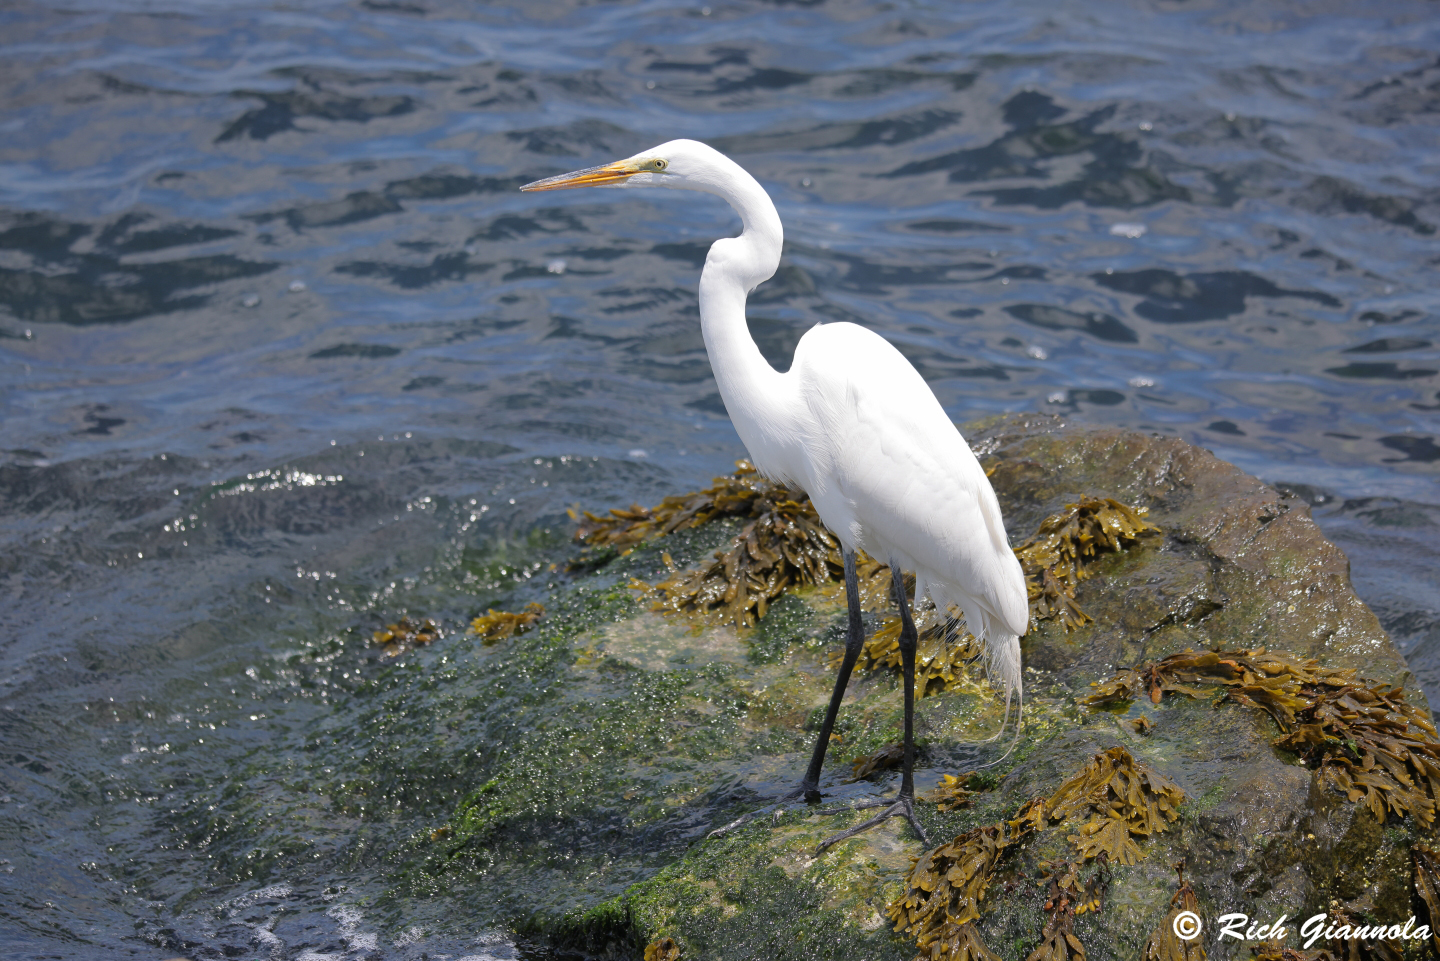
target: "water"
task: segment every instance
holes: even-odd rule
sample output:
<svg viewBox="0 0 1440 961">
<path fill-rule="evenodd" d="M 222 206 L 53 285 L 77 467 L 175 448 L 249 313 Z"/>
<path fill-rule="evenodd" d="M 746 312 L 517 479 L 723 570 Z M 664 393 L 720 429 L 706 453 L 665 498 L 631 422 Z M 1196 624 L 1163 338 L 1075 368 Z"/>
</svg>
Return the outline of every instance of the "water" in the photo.
<svg viewBox="0 0 1440 961">
<path fill-rule="evenodd" d="M 297 747 L 343 709 L 369 630 L 407 611 L 460 619 L 523 588 L 538 558 L 563 554 L 564 508 L 651 500 L 720 472 L 742 451 L 718 400 L 697 327 L 695 285 L 706 245 L 735 226 L 716 199 L 666 193 L 519 195 L 518 184 L 685 136 L 708 140 L 748 166 L 776 199 L 788 236 L 781 272 L 752 297 L 752 331 L 780 366 L 812 323 L 854 318 L 888 336 L 918 365 L 957 420 L 1026 409 L 1180 435 L 1310 499 L 1322 524 L 1351 556 L 1357 587 L 1408 653 L 1431 698 L 1440 695 L 1439 504 L 1440 298 L 1435 291 L 1440 24 L 1429 4 L 1026 3 L 469 4 L 434 1 L 280 4 L 134 2 L 9 5 L 0 15 L 0 369 L 5 625 L 0 643 L 0 952 L 7 957 L 512 957 L 536 953 L 487 918 L 483 887 L 380 903 L 400 838 L 444 819 L 466 780 L 431 772 L 381 820 L 336 800 L 356 760 L 308 768 Z M 224 817 L 208 856 L 194 854 L 206 807 Z M 285 772 L 335 779 L 305 796 Z M 308 825 L 293 838 L 265 817 Z"/>
</svg>

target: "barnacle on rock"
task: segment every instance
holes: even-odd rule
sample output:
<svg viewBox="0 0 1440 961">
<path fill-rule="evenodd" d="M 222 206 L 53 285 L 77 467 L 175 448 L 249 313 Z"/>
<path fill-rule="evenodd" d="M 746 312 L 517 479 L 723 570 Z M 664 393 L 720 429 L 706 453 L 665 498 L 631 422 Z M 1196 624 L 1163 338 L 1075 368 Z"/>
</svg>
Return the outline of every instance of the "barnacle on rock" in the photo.
<svg viewBox="0 0 1440 961">
<path fill-rule="evenodd" d="M 1093 561 L 1102 553 L 1120 551 L 1143 536 L 1159 533 L 1159 529 L 1144 520 L 1145 509 L 1130 507 L 1110 498 L 1085 498 L 1044 519 L 1032 538 L 1014 549 L 1024 571 L 1033 616 L 1038 620 L 1059 618 L 1069 631 L 1092 620 L 1074 602 L 1078 582 L 1092 575 Z"/>
<path fill-rule="evenodd" d="M 1381 823 L 1388 815 L 1412 813 L 1423 826 L 1433 825 L 1440 796 L 1440 739 L 1424 710 L 1408 702 L 1402 688 L 1359 681 L 1354 671 L 1326 668 L 1313 659 L 1298 660 L 1260 649 L 1180 653 L 1141 667 L 1122 670 L 1109 680 L 1098 684 L 1086 703 L 1106 704 L 1146 694 L 1157 704 L 1167 692 L 1196 697 L 1210 696 L 1266 710 L 1282 732 L 1274 746 L 1297 753 L 1322 781 L 1344 792 L 1352 803 L 1363 801 Z"/>
<path fill-rule="evenodd" d="M 852 759 L 852 781 L 866 779 L 871 774 L 896 768 L 902 764 L 904 755 L 904 746 L 902 742 L 897 742 L 881 748 L 873 754 Z"/>
<path fill-rule="evenodd" d="M 502 639 L 528 631 L 544 616 L 544 609 L 542 605 L 532 602 L 522 611 L 517 613 L 498 611 L 491 609 L 485 615 L 475 618 L 471 624 L 471 632 L 480 638 L 487 645 L 495 643 Z"/>
<path fill-rule="evenodd" d="M 1170 911 L 1148 938 L 1142 955 L 1143 961 L 1205 961 L 1206 957 L 1202 942 L 1198 937 L 1187 940 L 1180 938 L 1176 930 L 1176 919 L 1183 913 L 1199 914 L 1198 900 L 1192 887 L 1183 877 L 1184 861 L 1175 865 L 1179 878 L 1177 890 L 1170 900 Z"/>
<path fill-rule="evenodd" d="M 383 629 L 372 632 L 372 640 L 377 645 L 383 645 L 385 657 L 392 657 L 421 646 L 428 644 L 440 636 L 440 629 L 429 617 L 417 623 L 412 621 L 407 617 L 403 617 L 398 621 L 388 625 Z"/>
</svg>

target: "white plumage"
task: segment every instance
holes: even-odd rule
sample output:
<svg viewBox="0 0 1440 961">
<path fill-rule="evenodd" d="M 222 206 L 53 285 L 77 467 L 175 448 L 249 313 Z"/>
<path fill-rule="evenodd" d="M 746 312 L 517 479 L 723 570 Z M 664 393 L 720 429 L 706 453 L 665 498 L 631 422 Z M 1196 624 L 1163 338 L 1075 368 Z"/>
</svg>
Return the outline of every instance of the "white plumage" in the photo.
<svg viewBox="0 0 1440 961">
<path fill-rule="evenodd" d="M 928 595 L 940 611 L 956 607 L 986 651 L 991 678 L 1009 698 L 1023 693 L 1019 641 L 1028 624 L 1027 595 L 1022 570 L 1008 544 L 997 500 L 983 469 L 920 375 L 895 347 L 872 331 L 849 322 L 818 325 L 802 336 L 789 371 L 780 374 L 764 359 L 750 335 L 744 314 L 747 293 L 776 272 L 784 233 L 770 197 L 745 170 L 711 147 L 689 140 L 676 140 L 615 163 L 540 181 L 521 189 L 542 190 L 586 186 L 651 186 L 698 190 L 722 196 L 740 215 L 744 228 L 739 237 L 717 240 L 711 248 L 700 280 L 699 301 L 703 334 L 721 396 L 754 465 L 764 474 L 807 491 L 821 519 L 849 552 L 859 549 L 917 577 L 916 598 Z M 832 721 L 849 669 L 843 668 L 831 710 Z M 811 774 L 818 776 L 825 745 L 820 743 Z"/>
</svg>

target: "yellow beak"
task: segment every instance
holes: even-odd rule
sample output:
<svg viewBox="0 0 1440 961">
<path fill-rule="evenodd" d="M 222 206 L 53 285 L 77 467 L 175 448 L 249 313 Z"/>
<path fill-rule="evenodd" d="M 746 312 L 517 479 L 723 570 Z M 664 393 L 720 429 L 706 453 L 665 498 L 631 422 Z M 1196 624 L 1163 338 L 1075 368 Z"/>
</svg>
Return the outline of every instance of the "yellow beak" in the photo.
<svg viewBox="0 0 1440 961">
<path fill-rule="evenodd" d="M 576 171 L 532 182 L 521 187 L 520 191 L 542 191 L 597 186 L 607 186 L 623 183 L 631 176 L 642 171 L 635 162 L 626 160 Z"/>
</svg>

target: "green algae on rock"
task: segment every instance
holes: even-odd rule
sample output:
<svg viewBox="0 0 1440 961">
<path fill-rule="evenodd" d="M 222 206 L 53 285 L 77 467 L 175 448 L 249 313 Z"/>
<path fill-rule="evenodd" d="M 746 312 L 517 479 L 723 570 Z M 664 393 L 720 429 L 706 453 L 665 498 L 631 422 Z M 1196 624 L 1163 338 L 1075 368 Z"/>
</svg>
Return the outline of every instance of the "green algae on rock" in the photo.
<svg viewBox="0 0 1440 961">
<path fill-rule="evenodd" d="M 1083 701 L 1120 666 L 1153 663 L 1186 651 L 1288 650 L 1295 661 L 1403 687 L 1407 704 L 1425 713 L 1403 662 L 1349 585 L 1344 556 L 1318 534 L 1305 505 L 1178 440 L 1120 431 L 1081 431 L 1049 418 L 1009 418 L 966 432 L 991 474 L 1012 532 L 1028 532 L 1087 499 L 1135 506 L 1159 533 L 1126 541 L 1124 550 L 1086 556 L 1071 599 L 1092 621 L 1037 620 L 1025 639 L 1026 735 L 1013 756 L 949 803 L 916 805 L 928 834 L 957 840 L 1003 824 L 1004 840 L 971 920 L 945 930 L 948 956 L 1022 960 L 1073 935 L 1090 958 L 1138 959 L 1149 941 L 1166 961 L 1241 957 L 1208 934 L 1181 950 L 1158 935 L 1178 909 L 1268 917 L 1336 904 L 1357 918 L 1403 921 L 1415 882 L 1416 818 L 1379 820 L 1363 799 L 1320 789 L 1292 750 L 1277 749 L 1270 714 L 1173 694 L 1154 701 L 1139 680 L 1135 698 L 1092 707 Z M 439 707 L 419 688 L 386 709 L 409 718 L 432 716 L 477 795 L 449 820 L 450 835 L 420 837 L 408 895 L 472 884 L 528 936 L 598 956 L 633 958 L 666 937 L 690 957 L 903 960 L 915 957 L 916 940 L 893 934 L 884 911 L 905 893 L 917 842 L 906 826 L 887 825 L 811 857 L 837 824 L 802 807 L 762 818 L 724 837 L 705 839 L 709 829 L 764 806 L 795 784 L 831 683 L 825 654 L 843 638 L 843 610 L 826 584 L 783 590 L 748 631 L 642 610 L 627 583 L 664 579 L 734 545 L 756 495 L 738 512 L 609 550 L 548 587 L 492 601 L 511 610 L 539 597 L 553 615 L 503 647 L 475 646 L 465 696 Z M 996 698 L 946 685 L 917 704 L 917 728 L 924 741 L 916 789 L 941 801 L 952 776 L 999 756 L 1004 746 L 975 746 L 999 725 Z M 850 784 L 850 759 L 893 743 L 901 712 L 897 680 L 887 669 L 856 675 L 836 726 L 846 750 L 833 751 L 820 785 L 834 802 L 863 802 L 894 785 L 894 773 Z M 1104 789 L 1059 822 L 1032 803 L 1086 770 L 1099 755 L 1114 769 Z M 1102 853 L 1109 876 L 1103 900 L 1086 894 Z M 1075 917 L 1055 918 L 1052 879 Z M 1168 865 L 1188 863 L 1183 897 Z M 448 747 L 433 758 L 412 751 L 409 764 L 440 764 Z M 1155 779 L 1129 774 L 1118 747 Z"/>
</svg>

